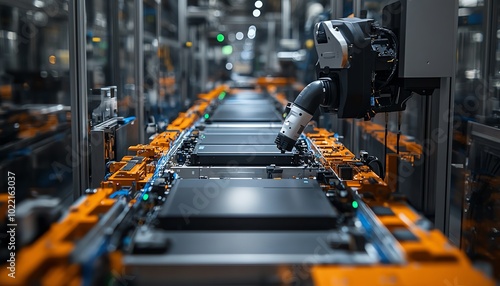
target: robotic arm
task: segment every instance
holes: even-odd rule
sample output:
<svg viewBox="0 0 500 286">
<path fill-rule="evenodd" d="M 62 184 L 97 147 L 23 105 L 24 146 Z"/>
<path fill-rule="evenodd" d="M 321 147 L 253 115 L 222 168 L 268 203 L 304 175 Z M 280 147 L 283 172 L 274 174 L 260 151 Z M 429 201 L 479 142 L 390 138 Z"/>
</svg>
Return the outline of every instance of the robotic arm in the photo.
<svg viewBox="0 0 500 286">
<path fill-rule="evenodd" d="M 403 87 L 403 79 L 396 76 L 398 67 L 398 38 L 391 30 L 377 26 L 372 19 L 344 18 L 345 19 L 323 21 L 315 25 L 315 45 L 318 56 L 317 75 L 319 79 L 306 86 L 293 103 L 275 142 L 282 152 L 291 150 L 303 130 L 319 107 L 325 112 L 337 114 L 339 118 L 363 118 L 367 121 L 379 112 L 401 111 L 405 109 L 405 104 L 415 89 Z M 422 88 L 417 91 L 422 92 Z"/>
</svg>

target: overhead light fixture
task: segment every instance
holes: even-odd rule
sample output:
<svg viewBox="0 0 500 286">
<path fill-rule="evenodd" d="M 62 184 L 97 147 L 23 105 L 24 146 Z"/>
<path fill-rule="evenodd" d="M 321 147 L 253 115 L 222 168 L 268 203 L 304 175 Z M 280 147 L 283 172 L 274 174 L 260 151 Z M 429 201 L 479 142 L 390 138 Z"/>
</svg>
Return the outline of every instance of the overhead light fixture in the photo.
<svg viewBox="0 0 500 286">
<path fill-rule="evenodd" d="M 255 2 L 255 7 L 258 8 L 262 8 L 263 4 L 263 2 L 259 0 Z"/>
<path fill-rule="evenodd" d="M 261 13 L 259 9 L 255 9 L 254 11 L 253 9 L 253 15 L 254 17 L 258 17 L 262 14 Z"/>
<path fill-rule="evenodd" d="M 249 30 L 247 34 L 247 37 L 250 39 L 254 39 L 256 35 L 256 31 L 254 30 Z"/>
<path fill-rule="evenodd" d="M 45 5 L 44 1 L 39 0 L 35 0 L 33 3 L 33 5 L 37 8 L 44 8 L 45 6 Z"/>
<path fill-rule="evenodd" d="M 225 45 L 227 46 L 223 46 L 222 49 L 222 54 L 225 55 L 231 55 L 233 51 L 233 47 L 230 45 Z"/>
</svg>

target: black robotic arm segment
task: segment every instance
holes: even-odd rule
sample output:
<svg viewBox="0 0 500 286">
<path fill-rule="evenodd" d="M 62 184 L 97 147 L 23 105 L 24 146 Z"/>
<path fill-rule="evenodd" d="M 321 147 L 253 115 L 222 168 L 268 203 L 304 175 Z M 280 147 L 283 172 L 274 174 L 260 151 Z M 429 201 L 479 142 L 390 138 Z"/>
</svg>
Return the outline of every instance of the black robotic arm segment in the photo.
<svg viewBox="0 0 500 286">
<path fill-rule="evenodd" d="M 275 141 L 278 148 L 283 152 L 292 150 L 297 140 L 306 126 L 309 122 L 320 105 L 324 103 L 326 98 L 333 92 L 332 86 L 333 82 L 328 78 L 322 78 L 307 85 L 300 93 L 292 105 L 290 111 L 285 119 L 284 123 Z"/>
<path fill-rule="evenodd" d="M 312 115 L 314 114 L 319 106 L 325 102 L 327 95 L 329 95 L 331 88 L 332 81 L 328 78 L 320 78 L 320 79 L 310 83 L 302 90 L 295 100 L 293 104 L 294 105 Z"/>
<path fill-rule="evenodd" d="M 406 102 L 413 92 L 430 95 L 435 87 L 439 87 L 439 78 L 419 78 L 407 77 L 399 70 L 401 63 L 399 55 L 401 32 L 398 26 L 394 25 L 389 28 L 380 27 L 373 19 L 343 18 L 343 19 L 323 21 L 315 25 L 315 46 L 318 56 L 318 60 L 316 73 L 319 79 L 306 87 L 295 101 L 275 142 L 280 150 L 291 150 L 303 130 L 320 104 L 323 112 L 336 113 L 339 118 L 362 118 L 369 121 L 378 112 L 391 112 L 405 110 Z M 393 30 L 400 31 L 396 34 Z"/>
</svg>

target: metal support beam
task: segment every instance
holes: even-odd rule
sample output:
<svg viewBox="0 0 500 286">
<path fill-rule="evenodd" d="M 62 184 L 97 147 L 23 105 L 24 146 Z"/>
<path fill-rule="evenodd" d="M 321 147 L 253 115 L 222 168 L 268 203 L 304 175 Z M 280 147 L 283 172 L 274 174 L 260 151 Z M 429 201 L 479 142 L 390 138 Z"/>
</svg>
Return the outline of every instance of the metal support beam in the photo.
<svg viewBox="0 0 500 286">
<path fill-rule="evenodd" d="M 119 8 L 118 1 L 109 1 L 107 5 L 108 5 L 109 9 L 109 26 L 111 40 L 109 43 L 108 51 L 111 68 L 110 70 L 111 74 L 109 85 L 113 85 L 118 87 L 118 100 L 120 100 L 124 97 L 122 95 L 124 91 L 122 90 L 124 85 L 121 83 L 120 76 L 120 54 L 119 52 L 121 48 L 120 45 L 120 38 L 119 15 Z"/>
<path fill-rule="evenodd" d="M 361 0 L 354 0 L 353 3 L 353 12 L 355 17 L 359 17 L 360 15 L 362 4 L 361 5 Z"/>
<path fill-rule="evenodd" d="M 451 156 L 453 132 L 452 124 L 453 108 L 453 87 L 454 81 L 450 78 L 441 78 L 440 90 L 435 92 L 431 97 L 432 102 L 431 127 L 426 134 L 429 144 L 427 148 L 429 164 L 429 168 L 426 173 L 428 180 L 426 186 L 430 192 L 424 203 L 435 206 L 435 226 L 448 236 L 449 228 L 450 196 L 451 172 Z"/>
<path fill-rule="evenodd" d="M 188 84 L 187 89 L 187 93 L 186 97 L 188 101 L 186 105 L 189 106 L 195 99 L 196 94 L 200 91 L 198 89 L 200 82 L 200 75 L 198 62 L 201 56 L 200 54 L 196 54 L 200 50 L 196 51 L 198 47 L 194 47 L 189 48 L 191 52 L 186 51 L 185 55 L 187 64 L 187 82 Z M 198 28 L 194 25 L 188 26 L 188 41 L 193 42 L 199 44 Z"/>
<path fill-rule="evenodd" d="M 156 48 L 156 54 L 158 55 L 158 51 L 159 51 L 161 47 L 160 42 L 161 35 L 162 11 L 161 1 L 157 0 L 156 3 L 156 15 L 157 19 L 156 24 L 156 37 L 158 44 Z M 161 64 L 160 62 L 161 60 L 158 56 L 157 60 L 157 66 L 155 69 L 156 77 L 156 83 L 155 85 L 157 94 L 158 94 L 157 104 L 159 107 L 162 103 L 160 101 L 160 96 L 162 88 L 160 84 L 160 80 L 162 75 L 161 70 Z"/>
<path fill-rule="evenodd" d="M 332 11 L 331 14 L 332 18 L 335 19 L 341 18 L 344 17 L 343 12 L 343 0 L 331 0 L 330 2 Z"/>
<path fill-rule="evenodd" d="M 290 0 L 282 0 L 281 2 L 282 16 L 282 21 L 281 25 L 282 29 L 282 33 L 281 38 L 284 39 L 289 39 L 290 37 L 291 14 L 291 5 Z"/>
<path fill-rule="evenodd" d="M 73 196 L 74 200 L 81 196 L 85 190 L 89 187 L 88 137 L 88 127 L 87 96 L 88 89 L 87 84 L 86 47 L 86 20 L 85 1 L 70 1 L 69 6 L 69 36 L 70 58 L 70 78 L 71 108 L 72 140 L 71 161 L 73 172 Z"/>
<path fill-rule="evenodd" d="M 135 11 L 134 20 L 134 45 L 135 49 L 134 64 L 135 68 L 136 90 L 136 107 L 135 105 L 136 113 L 136 122 L 138 131 L 139 139 L 139 143 L 145 143 L 145 135 L 144 112 L 144 50 L 143 46 L 144 30 L 143 4 L 143 0 L 135 0 L 134 5 L 136 7 Z"/>
<path fill-rule="evenodd" d="M 202 25 L 201 24 L 199 33 L 200 37 L 199 47 L 201 66 L 200 87 L 200 91 L 203 92 L 207 92 L 206 88 L 207 84 L 208 70 L 208 66 L 207 47 L 208 45 L 206 29 L 206 25 Z"/>
<path fill-rule="evenodd" d="M 451 65 L 447 70 L 451 76 L 441 78 L 439 93 L 432 95 L 432 107 L 433 114 L 431 115 L 432 125 L 431 133 L 427 137 L 431 142 L 436 144 L 435 152 L 431 154 L 431 169 L 427 171 L 431 178 L 427 187 L 434 191 L 435 209 L 435 226 L 446 235 L 449 236 L 450 216 L 451 190 L 452 160 L 453 124 L 456 62 L 451 60 Z M 449 1 L 442 5 L 454 12 L 449 17 L 449 27 L 447 32 L 451 35 L 451 44 L 449 48 L 450 53 L 456 51 L 458 18 L 458 1 Z"/>
<path fill-rule="evenodd" d="M 274 68 L 273 63 L 273 57 L 276 53 L 275 54 L 276 44 L 275 40 L 276 38 L 276 22 L 272 20 L 271 19 L 268 23 L 267 32 L 268 37 L 267 42 L 268 45 L 267 52 L 266 71 L 270 71 Z"/>
<path fill-rule="evenodd" d="M 187 21 L 187 0 L 180 0 L 178 3 L 178 31 L 180 47 L 180 74 L 181 86 L 180 93 L 181 98 L 180 103 L 181 101 L 182 106 L 185 106 L 187 100 L 188 88 L 188 52 L 186 49 L 185 44 L 188 38 Z"/>
</svg>

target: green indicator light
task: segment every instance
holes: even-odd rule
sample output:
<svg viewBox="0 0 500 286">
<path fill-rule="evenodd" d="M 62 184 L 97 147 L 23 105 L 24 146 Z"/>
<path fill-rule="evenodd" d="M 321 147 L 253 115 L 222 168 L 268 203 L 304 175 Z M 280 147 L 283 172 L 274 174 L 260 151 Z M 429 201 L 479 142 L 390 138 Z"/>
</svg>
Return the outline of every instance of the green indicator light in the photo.
<svg viewBox="0 0 500 286">
<path fill-rule="evenodd" d="M 209 114 L 205 114 L 204 117 L 206 119 L 210 118 L 209 117 Z"/>
<path fill-rule="evenodd" d="M 143 199 L 144 201 L 148 200 L 149 196 L 147 193 L 145 195 L 144 193 Z"/>
<path fill-rule="evenodd" d="M 219 42 L 223 42 L 225 38 L 223 34 L 219 33 L 217 36 L 217 41 Z"/>
<path fill-rule="evenodd" d="M 353 201 L 352 204 L 352 206 L 354 209 L 358 208 L 358 202 L 357 201 Z"/>
<path fill-rule="evenodd" d="M 232 54 L 233 52 L 233 47 L 230 45 L 225 45 L 227 46 L 223 46 L 221 50 L 223 55 L 227 55 L 227 56 Z"/>
<path fill-rule="evenodd" d="M 220 100 L 223 100 L 226 95 L 226 92 L 221 92 L 218 97 Z"/>
</svg>

